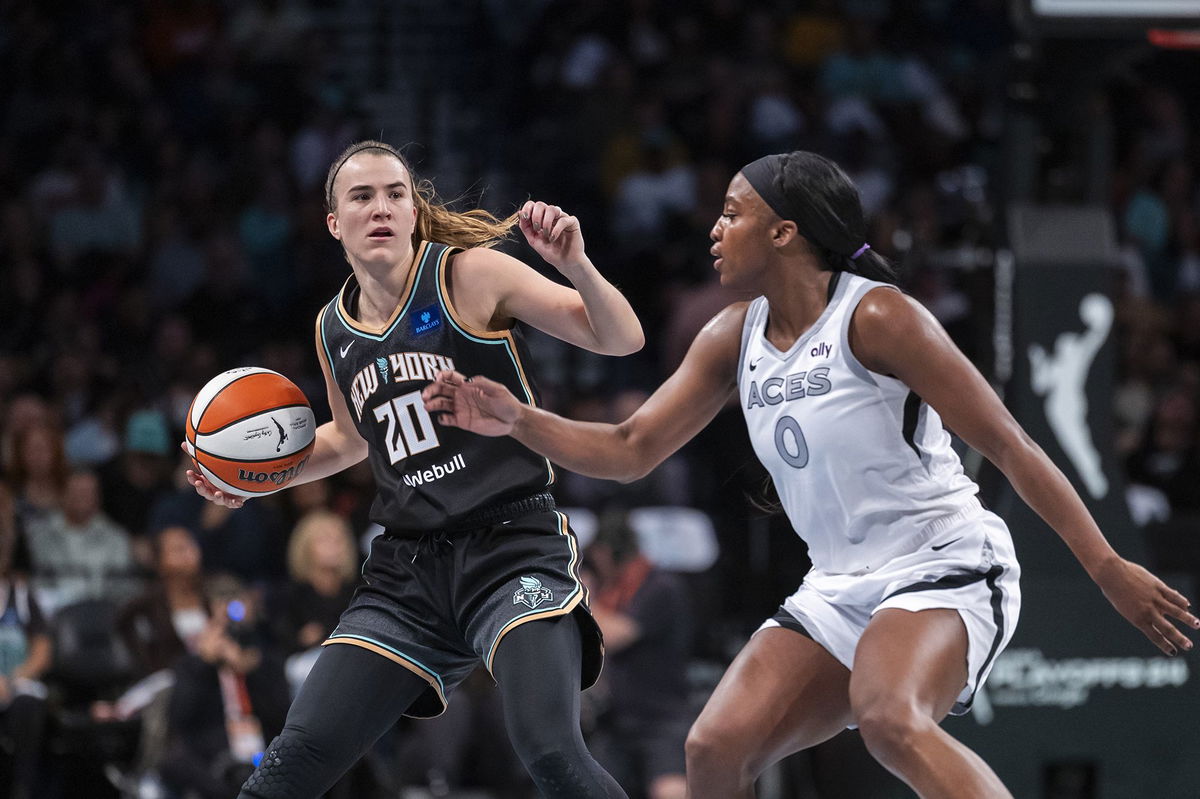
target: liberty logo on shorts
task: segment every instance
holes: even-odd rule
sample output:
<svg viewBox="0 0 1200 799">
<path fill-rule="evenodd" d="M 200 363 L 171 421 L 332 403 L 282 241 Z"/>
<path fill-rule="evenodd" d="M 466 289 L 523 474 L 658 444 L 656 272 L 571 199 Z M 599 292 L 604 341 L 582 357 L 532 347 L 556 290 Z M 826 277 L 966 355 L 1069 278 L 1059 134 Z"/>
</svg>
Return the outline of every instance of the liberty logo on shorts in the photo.
<svg viewBox="0 0 1200 799">
<path fill-rule="evenodd" d="M 524 604 L 531 608 L 537 608 L 541 603 L 552 601 L 553 597 L 551 590 L 543 587 L 541 581 L 534 577 L 524 576 L 520 578 L 521 588 L 516 591 L 513 596 L 513 604 Z"/>
</svg>

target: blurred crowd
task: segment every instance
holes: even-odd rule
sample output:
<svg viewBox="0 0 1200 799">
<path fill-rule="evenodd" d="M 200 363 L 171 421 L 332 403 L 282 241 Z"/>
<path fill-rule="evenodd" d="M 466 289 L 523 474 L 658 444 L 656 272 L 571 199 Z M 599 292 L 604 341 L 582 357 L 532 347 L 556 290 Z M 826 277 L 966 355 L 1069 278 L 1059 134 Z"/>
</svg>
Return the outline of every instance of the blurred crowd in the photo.
<svg viewBox="0 0 1200 799">
<path fill-rule="evenodd" d="M 308 394 L 320 421 L 329 417 L 311 331 L 316 311 L 343 282 L 348 268 L 326 229 L 320 188 L 329 162 L 350 140 L 378 136 L 363 87 L 339 79 L 345 46 L 321 26 L 342 4 L 317 0 L 74 0 L 47 4 L 0 0 L 0 508 L 0 755 L 11 796 L 225 796 L 282 723 L 290 695 L 354 588 L 373 485 L 366 466 L 230 510 L 203 502 L 182 478 L 182 420 L 196 390 L 221 370 L 252 364 L 282 371 Z M 646 351 L 624 360 L 603 359 L 533 336 L 544 404 L 579 419 L 621 420 L 677 365 L 700 326 L 734 297 L 714 281 L 707 240 L 729 178 L 743 163 L 768 152 L 810 148 L 836 159 L 859 185 L 875 248 L 898 261 L 908 287 L 982 367 L 989 363 L 990 253 L 1001 241 L 998 206 L 1011 26 L 1004 0 L 782 0 L 753 4 L 729 0 L 587 0 L 525 3 L 471 2 L 481 25 L 499 25 L 488 55 L 517 73 L 454 88 L 454 100 L 504 112 L 477 122 L 484 169 L 504 189 L 482 195 L 484 204 L 505 214 L 528 195 L 558 203 L 580 217 L 592 260 L 628 294 L 648 333 Z M 720 664 L 805 572 L 803 547 L 749 505 L 763 483 L 735 408 L 648 477 L 628 487 L 565 474 L 558 485 L 559 504 L 599 514 L 594 589 L 617 631 L 642 587 L 672 596 L 684 636 L 648 653 L 650 636 L 611 647 L 610 683 L 594 693 L 591 734 L 618 744 L 632 711 L 622 651 L 638 669 L 666 668 L 662 686 L 704 685 L 704 659 Z M 1125 265 L 1119 304 L 1118 452 L 1138 490 L 1138 520 L 1165 523 L 1200 511 L 1200 179 L 1200 104 L 1186 73 L 1150 63 L 1126 65 L 1102 92 L 1116 131 L 1110 198 Z M 346 796 L 369 796 L 373 786 L 423 785 L 435 793 L 472 781 L 518 797 L 529 791 L 510 754 L 475 755 L 503 737 L 485 679 L 429 737 L 404 737 L 405 724 L 337 788 Z M 709 518 L 722 555 L 717 567 L 660 578 L 630 545 L 621 512 L 658 505 L 696 508 Z M 659 741 L 624 754 L 645 797 L 681 795 Z M 664 728 L 685 730 L 694 695 L 662 691 Z M 514 240 L 505 247 L 539 267 L 532 253 Z"/>
</svg>

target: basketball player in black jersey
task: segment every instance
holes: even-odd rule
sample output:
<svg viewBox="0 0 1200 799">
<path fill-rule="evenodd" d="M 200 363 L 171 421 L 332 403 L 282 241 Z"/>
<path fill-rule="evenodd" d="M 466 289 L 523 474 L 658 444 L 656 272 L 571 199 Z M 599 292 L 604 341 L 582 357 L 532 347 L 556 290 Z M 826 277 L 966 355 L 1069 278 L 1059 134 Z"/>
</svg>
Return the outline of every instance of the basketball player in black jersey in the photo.
<svg viewBox="0 0 1200 799">
<path fill-rule="evenodd" d="M 342 245 L 353 272 L 342 289 L 318 314 L 315 339 L 334 419 L 318 430 L 315 449 L 299 483 L 322 478 L 369 457 L 379 490 L 370 516 L 387 531 L 373 543 L 360 587 L 292 706 L 284 731 L 266 748 L 261 764 L 242 789 L 242 798 L 291 799 L 320 796 L 400 716 L 429 717 L 441 714 L 454 687 L 482 663 L 498 682 L 511 742 L 544 797 L 625 797 L 625 793 L 587 752 L 579 727 L 579 691 L 596 680 L 603 654 L 599 633 L 587 610 L 575 537 L 547 491 L 555 476 L 549 461 L 508 438 L 489 438 L 432 423 L 420 394 L 438 371 L 451 369 L 490 376 L 533 406 L 536 402 L 518 321 L 595 352 L 619 356 L 641 349 L 643 333 L 631 306 L 587 259 L 578 221 L 557 207 L 530 201 L 506 221 L 479 210 L 457 213 L 438 203 L 429 182 L 416 180 L 401 153 L 379 141 L 353 144 L 332 164 L 326 183 L 329 231 Z M 517 224 L 534 250 L 572 282 L 574 289 L 548 280 L 515 259 L 488 248 Z M 238 508 L 245 499 L 223 494 L 192 471 L 187 474 L 202 497 Z"/>
</svg>

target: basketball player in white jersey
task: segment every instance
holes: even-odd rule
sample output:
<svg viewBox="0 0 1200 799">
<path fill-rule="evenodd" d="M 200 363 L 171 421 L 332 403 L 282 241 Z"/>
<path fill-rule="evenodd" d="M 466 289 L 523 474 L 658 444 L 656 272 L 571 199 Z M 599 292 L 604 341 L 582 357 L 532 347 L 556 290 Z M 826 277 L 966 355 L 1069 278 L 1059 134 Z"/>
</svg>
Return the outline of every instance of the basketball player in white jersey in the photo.
<svg viewBox="0 0 1200 799">
<path fill-rule="evenodd" d="M 746 166 L 732 180 L 711 237 L 721 284 L 760 296 L 722 310 L 698 335 L 681 366 L 634 415 L 618 426 L 576 422 L 522 404 L 495 382 L 445 371 L 425 392 L 426 407 L 448 424 L 491 435 L 509 435 L 574 472 L 628 481 L 644 475 L 700 431 L 736 392 L 757 454 L 769 471 L 789 520 L 808 545 L 814 567 L 777 615 L 762 626 L 734 661 L 690 732 L 686 750 L 691 799 L 752 797 L 755 778 L 770 764 L 857 724 L 871 754 L 923 797 L 1009 797 L 1008 791 L 981 758 L 939 728 L 948 712 L 965 712 L 1013 630 L 1020 604 L 1017 563 L 1008 529 L 976 499 L 977 487 L 964 473 L 941 420 L 1002 470 L 1028 504 L 1058 533 L 1117 610 L 1169 655 L 1192 645 L 1174 623 L 1200 628 L 1184 597 L 1112 549 L 1065 476 L 1022 430 L 987 383 L 924 308 L 894 288 L 890 266 L 864 240 L 866 227 L 856 188 L 835 164 L 810 152 L 767 156 Z"/>
</svg>

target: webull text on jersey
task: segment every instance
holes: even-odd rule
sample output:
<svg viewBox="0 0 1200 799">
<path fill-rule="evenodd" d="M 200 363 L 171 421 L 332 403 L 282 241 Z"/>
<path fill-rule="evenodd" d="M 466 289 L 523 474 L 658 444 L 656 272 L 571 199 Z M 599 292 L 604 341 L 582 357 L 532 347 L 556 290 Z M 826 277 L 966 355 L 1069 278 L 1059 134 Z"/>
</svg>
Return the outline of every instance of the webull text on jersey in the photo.
<svg viewBox="0 0 1200 799">
<path fill-rule="evenodd" d="M 411 474 L 402 475 L 406 485 L 413 487 L 437 480 L 449 474 L 465 469 L 465 458 L 460 452 L 445 464 L 438 464 Z"/>
</svg>

